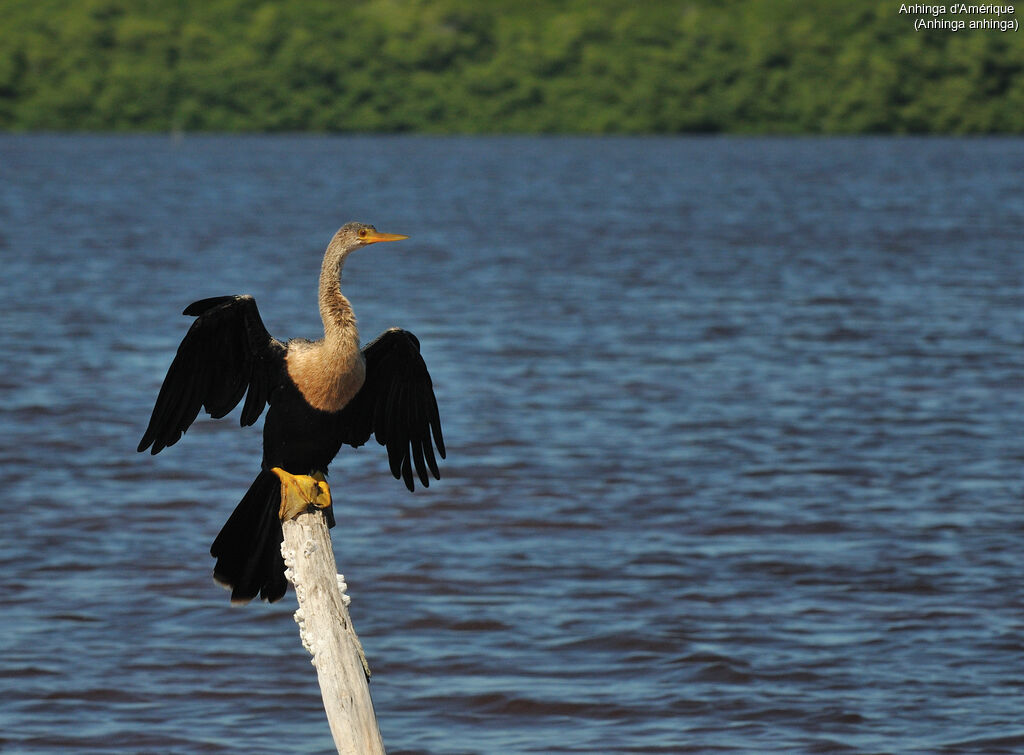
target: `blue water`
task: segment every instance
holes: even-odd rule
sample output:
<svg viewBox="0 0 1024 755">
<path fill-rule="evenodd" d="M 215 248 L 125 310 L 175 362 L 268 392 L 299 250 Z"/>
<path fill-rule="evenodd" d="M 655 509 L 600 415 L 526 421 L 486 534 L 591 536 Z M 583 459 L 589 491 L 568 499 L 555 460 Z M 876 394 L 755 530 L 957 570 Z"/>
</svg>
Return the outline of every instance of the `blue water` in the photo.
<svg viewBox="0 0 1024 755">
<path fill-rule="evenodd" d="M 277 337 L 317 337 L 316 281 L 321 253 L 337 226 L 356 219 L 412 239 L 363 251 L 349 260 L 344 284 L 366 339 L 394 324 L 417 333 L 434 379 L 449 451 L 440 482 L 412 495 L 390 477 L 382 448 L 344 449 L 331 470 L 339 524 L 332 537 L 353 598 L 351 612 L 375 672 L 371 686 L 383 738 L 391 753 L 1024 752 L 1024 140 L 417 138 L 0 136 L 0 257 L 3 266 L 0 383 L 0 592 L 0 751 L 15 753 L 308 753 L 333 751 L 314 672 L 291 617 L 295 599 L 234 609 L 212 579 L 208 545 L 258 469 L 260 432 L 228 420 L 199 420 L 180 444 L 155 457 L 134 453 L 166 368 L 189 322 L 178 314 L 194 298 L 252 293 Z"/>
</svg>

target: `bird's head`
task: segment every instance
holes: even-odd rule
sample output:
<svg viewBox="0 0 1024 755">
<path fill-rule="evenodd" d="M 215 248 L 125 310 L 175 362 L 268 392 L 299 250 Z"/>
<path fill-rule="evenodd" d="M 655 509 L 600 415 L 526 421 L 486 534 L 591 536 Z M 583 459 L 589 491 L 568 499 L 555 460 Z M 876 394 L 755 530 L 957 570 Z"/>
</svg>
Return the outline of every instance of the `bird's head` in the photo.
<svg viewBox="0 0 1024 755">
<path fill-rule="evenodd" d="M 339 261 L 356 249 L 374 243 L 403 240 L 409 237 L 404 235 L 383 233 L 377 231 L 374 226 L 357 222 L 350 222 L 340 228 L 333 237 L 328 247 L 328 254 L 332 254 L 339 256 Z"/>
</svg>

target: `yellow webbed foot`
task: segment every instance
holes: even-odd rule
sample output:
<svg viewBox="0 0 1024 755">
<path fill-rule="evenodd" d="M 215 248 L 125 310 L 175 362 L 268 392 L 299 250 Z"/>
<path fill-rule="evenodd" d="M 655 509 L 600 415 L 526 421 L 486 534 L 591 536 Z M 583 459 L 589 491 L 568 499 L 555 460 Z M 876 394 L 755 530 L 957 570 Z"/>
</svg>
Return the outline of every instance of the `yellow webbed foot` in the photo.
<svg viewBox="0 0 1024 755">
<path fill-rule="evenodd" d="M 322 473 L 316 470 L 312 475 L 293 475 L 279 467 L 275 467 L 271 470 L 281 481 L 281 502 L 279 510 L 279 517 L 282 521 L 290 519 L 307 510 L 310 505 L 322 509 L 331 506 L 331 496 L 329 487 Z"/>
</svg>

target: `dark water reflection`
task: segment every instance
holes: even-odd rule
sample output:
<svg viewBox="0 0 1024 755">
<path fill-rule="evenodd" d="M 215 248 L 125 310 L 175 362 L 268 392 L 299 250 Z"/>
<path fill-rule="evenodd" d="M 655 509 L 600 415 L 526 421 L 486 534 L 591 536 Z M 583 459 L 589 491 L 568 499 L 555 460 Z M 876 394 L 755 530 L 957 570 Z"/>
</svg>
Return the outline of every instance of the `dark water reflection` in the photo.
<svg viewBox="0 0 1024 755">
<path fill-rule="evenodd" d="M 333 471 L 338 510 L 335 549 L 354 598 L 353 614 L 376 672 L 372 688 L 385 741 L 393 753 L 780 751 L 795 752 L 1011 752 L 1023 749 L 1024 501 L 1024 142 L 1017 140 L 665 140 L 341 138 L 0 137 L 0 247 L 4 268 L 0 421 L 5 520 L 0 542 L 4 610 L 0 625 L 0 749 L 12 752 L 330 752 L 314 671 L 297 638 L 292 600 L 234 610 L 210 579 L 209 543 L 257 469 L 260 434 L 229 421 L 197 423 L 184 442 L 155 458 L 133 454 L 160 380 L 187 322 L 176 314 L 195 297 L 252 292 L 274 334 L 316 336 L 316 276 L 323 247 L 338 224 L 358 218 L 413 239 L 350 259 L 345 283 L 367 337 L 395 323 L 418 333 L 435 378 L 450 452 L 441 483 L 411 496 L 387 474 L 386 457 L 376 446 L 343 453 Z"/>
</svg>

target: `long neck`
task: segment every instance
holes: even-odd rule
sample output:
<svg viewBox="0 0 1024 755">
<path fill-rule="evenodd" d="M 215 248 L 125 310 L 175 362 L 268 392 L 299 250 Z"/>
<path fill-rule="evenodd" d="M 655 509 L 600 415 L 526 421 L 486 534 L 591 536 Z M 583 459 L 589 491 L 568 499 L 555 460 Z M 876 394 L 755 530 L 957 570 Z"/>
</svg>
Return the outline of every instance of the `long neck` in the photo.
<svg viewBox="0 0 1024 755">
<path fill-rule="evenodd" d="M 319 303 L 325 334 L 323 340 L 312 343 L 300 341 L 291 342 L 286 359 L 289 375 L 308 403 L 316 409 L 329 412 L 340 411 L 358 391 L 365 380 L 365 365 L 360 351 L 356 320 L 350 303 L 340 290 L 341 265 L 344 261 L 344 256 L 330 253 L 325 256 L 320 278 Z"/>
<path fill-rule="evenodd" d="M 354 344 L 358 347 L 358 334 L 356 318 L 349 300 L 340 291 L 341 273 L 345 258 L 328 253 L 324 258 L 319 283 L 319 306 L 325 332 L 325 341 L 333 345 Z"/>
</svg>

